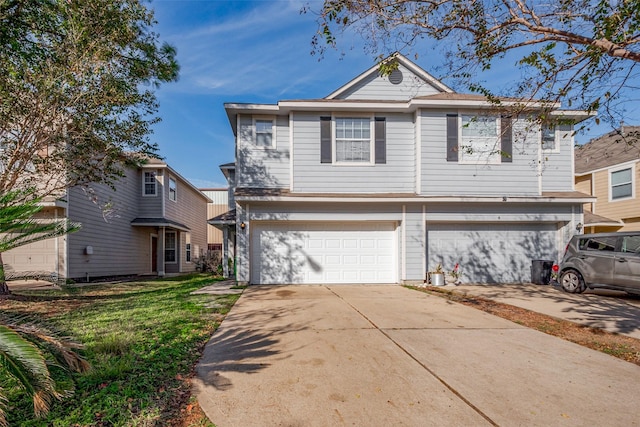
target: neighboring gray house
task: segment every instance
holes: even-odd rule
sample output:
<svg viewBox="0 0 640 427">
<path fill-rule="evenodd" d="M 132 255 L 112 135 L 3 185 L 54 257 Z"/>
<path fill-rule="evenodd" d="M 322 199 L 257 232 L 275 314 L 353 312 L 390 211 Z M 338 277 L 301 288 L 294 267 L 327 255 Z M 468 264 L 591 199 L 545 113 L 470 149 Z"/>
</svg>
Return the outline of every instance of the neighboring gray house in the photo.
<svg viewBox="0 0 640 427">
<path fill-rule="evenodd" d="M 298 283 L 400 283 L 423 282 L 426 273 L 441 262 L 447 271 L 459 263 L 463 282 L 488 283 L 529 282 L 532 259 L 558 260 L 565 245 L 583 221 L 582 204 L 593 200 L 587 195 L 574 191 L 572 126 L 542 127 L 526 119 L 540 110 L 541 104 L 529 104 L 521 116 L 503 115 L 482 96 L 456 93 L 401 55 L 396 56 L 399 68 L 388 76 L 380 76 L 375 66 L 322 99 L 280 101 L 276 104 L 225 104 L 226 111 L 236 139 L 234 190 L 237 280 L 242 283 L 259 284 Z M 583 112 L 555 110 L 552 114 L 577 121 L 589 117 Z M 503 106 L 516 101 L 503 99 Z"/>
<path fill-rule="evenodd" d="M 115 191 L 106 185 L 93 185 L 88 189 L 75 187 L 68 190 L 65 200 L 58 200 L 53 206 L 46 206 L 44 212 L 48 218 L 67 218 L 82 225 L 81 231 L 61 237 L 18 248 L 2 254 L 10 275 L 38 272 L 49 272 L 63 279 L 68 278 L 81 281 L 102 277 L 148 274 L 162 276 L 168 273 L 178 273 L 195 271 L 196 259 L 207 247 L 207 205 L 210 200 L 201 192 L 161 160 L 152 159 L 140 168 L 130 168 L 125 171 L 125 175 L 115 183 Z"/>
</svg>

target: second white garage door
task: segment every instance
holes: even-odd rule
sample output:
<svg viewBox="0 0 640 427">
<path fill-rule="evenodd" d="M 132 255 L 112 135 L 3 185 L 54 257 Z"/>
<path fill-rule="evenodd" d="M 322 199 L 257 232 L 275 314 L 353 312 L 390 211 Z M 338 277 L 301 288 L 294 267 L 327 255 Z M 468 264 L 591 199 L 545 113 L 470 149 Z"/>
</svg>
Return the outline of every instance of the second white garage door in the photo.
<svg viewBox="0 0 640 427">
<path fill-rule="evenodd" d="M 394 223 L 332 223 L 288 222 L 284 223 L 270 222 L 253 222 L 251 236 L 251 282 L 255 284 L 277 284 L 370 283 L 396 283 L 396 236 Z"/>
<path fill-rule="evenodd" d="M 433 269 L 438 263 L 442 263 L 445 270 L 450 271 L 458 262 L 462 275 L 461 279 L 463 283 L 515 283 L 530 282 L 532 260 L 556 260 L 558 253 L 558 225 L 549 223 L 485 223 L 465 224 L 443 223 L 427 223 L 428 259 L 428 268 Z"/>
</svg>

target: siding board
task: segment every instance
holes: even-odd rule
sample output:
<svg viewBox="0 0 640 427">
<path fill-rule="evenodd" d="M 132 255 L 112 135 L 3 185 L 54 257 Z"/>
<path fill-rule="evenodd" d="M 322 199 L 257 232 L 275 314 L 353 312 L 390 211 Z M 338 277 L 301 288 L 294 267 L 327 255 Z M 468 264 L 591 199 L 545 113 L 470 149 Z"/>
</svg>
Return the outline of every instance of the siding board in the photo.
<svg viewBox="0 0 640 427">
<path fill-rule="evenodd" d="M 373 74 L 359 83 L 343 94 L 337 99 L 379 100 L 407 100 L 419 96 L 425 96 L 439 93 L 441 92 L 401 65 L 398 68 L 402 74 L 402 81 L 398 84 L 394 84 L 390 82 L 388 77 L 383 77 L 377 74 Z"/>
<path fill-rule="evenodd" d="M 415 166 L 414 157 L 415 137 L 413 116 L 409 114 L 391 114 L 375 113 L 376 117 L 386 117 L 386 164 L 347 165 L 321 164 L 320 159 L 320 117 L 326 114 L 299 113 L 294 115 L 294 140 L 296 145 L 294 152 L 294 192 L 331 192 L 340 193 L 357 192 L 364 193 L 387 192 L 415 192 Z"/>
<path fill-rule="evenodd" d="M 491 195 L 495 196 L 526 195 L 539 195 L 537 169 L 537 152 L 536 135 L 526 129 L 525 120 L 513 120 L 513 158 L 511 163 L 485 164 L 473 165 L 447 161 L 447 115 L 455 112 L 438 112 L 422 110 L 422 127 L 421 168 L 422 172 L 421 187 L 421 195 Z"/>
<path fill-rule="evenodd" d="M 253 121 L 251 116 L 245 115 L 240 117 L 240 127 L 238 131 L 238 152 L 236 165 L 238 181 L 236 186 L 241 187 L 272 188 L 289 188 L 290 167 L 289 156 L 289 125 L 288 116 L 276 116 L 276 146 L 271 148 L 256 147 L 252 142 L 253 137 L 252 131 Z"/>
</svg>

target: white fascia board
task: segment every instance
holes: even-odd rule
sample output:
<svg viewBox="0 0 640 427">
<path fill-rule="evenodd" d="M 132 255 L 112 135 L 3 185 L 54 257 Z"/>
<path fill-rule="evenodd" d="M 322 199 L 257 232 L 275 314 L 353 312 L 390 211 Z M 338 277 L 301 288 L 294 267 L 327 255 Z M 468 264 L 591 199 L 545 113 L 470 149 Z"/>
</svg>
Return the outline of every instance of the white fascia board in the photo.
<svg viewBox="0 0 640 427">
<path fill-rule="evenodd" d="M 542 102 L 531 102 L 503 101 L 498 104 L 492 103 L 486 100 L 445 100 L 423 99 L 412 99 L 411 104 L 417 107 L 424 108 L 437 108 L 452 107 L 475 108 L 500 110 L 501 107 L 507 107 L 520 106 L 524 107 L 524 110 L 534 110 L 541 109 L 545 107 L 550 107 L 557 108 L 561 105 L 558 103 L 549 104 Z"/>
<path fill-rule="evenodd" d="M 381 111 L 406 112 L 411 110 L 410 102 L 402 101 L 380 102 L 373 101 L 369 102 L 355 101 L 338 101 L 334 102 L 316 101 L 281 101 L 277 104 L 281 107 L 281 111 L 325 111 L 329 112 L 334 111 L 372 111 L 370 110 Z"/>
<path fill-rule="evenodd" d="M 234 103 L 225 103 L 224 106 L 231 127 L 235 137 L 237 134 L 237 115 L 241 113 L 269 115 L 276 114 L 280 110 L 278 105 L 270 104 L 256 104 Z"/>
<path fill-rule="evenodd" d="M 565 117 L 574 120 L 576 124 L 587 119 L 593 117 L 597 116 L 597 112 L 591 112 L 579 110 L 555 110 L 550 112 L 550 115 L 556 117 L 561 117 L 559 118 Z"/>
<path fill-rule="evenodd" d="M 432 203 L 434 202 L 465 203 L 538 203 L 542 202 L 549 203 L 590 203 L 596 200 L 596 197 L 574 198 L 567 198 L 536 196 L 528 197 L 505 197 L 500 196 L 486 197 L 473 197 L 451 196 L 414 198 L 360 197 L 340 197 L 320 196 L 316 197 L 304 196 L 299 197 L 293 196 L 236 196 L 236 201 L 243 202 L 288 202 L 351 203 L 357 202 L 362 203 Z"/>
<path fill-rule="evenodd" d="M 419 108 L 430 109 L 458 108 L 479 109 L 489 109 L 498 110 L 502 107 L 510 107 L 520 105 L 518 102 L 503 102 L 499 105 L 494 104 L 484 100 L 444 100 L 422 99 L 412 99 L 408 101 L 392 101 L 388 102 L 372 101 L 368 102 L 358 101 L 346 101 L 338 100 L 331 102 L 314 100 L 300 101 L 280 101 L 278 104 L 281 112 L 294 110 L 299 111 L 372 111 L 399 112 L 410 113 L 414 112 Z M 537 102 L 526 104 L 526 109 L 532 110 L 544 108 L 545 104 Z M 556 107 L 559 105 L 555 104 L 551 106 Z"/>
<path fill-rule="evenodd" d="M 64 200 L 58 199 L 54 199 L 56 200 L 49 200 L 45 201 L 43 200 L 37 203 L 37 206 L 48 207 L 53 207 L 68 208 L 68 202 Z"/>
</svg>

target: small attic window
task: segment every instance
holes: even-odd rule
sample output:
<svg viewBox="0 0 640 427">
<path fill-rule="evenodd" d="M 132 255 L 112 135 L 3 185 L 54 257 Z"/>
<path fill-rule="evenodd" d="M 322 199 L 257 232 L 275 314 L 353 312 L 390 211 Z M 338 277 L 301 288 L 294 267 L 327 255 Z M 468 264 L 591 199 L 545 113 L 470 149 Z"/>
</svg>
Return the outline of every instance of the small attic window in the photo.
<svg viewBox="0 0 640 427">
<path fill-rule="evenodd" d="M 389 76 L 389 81 L 393 84 L 395 85 L 400 84 L 403 80 L 403 76 L 402 72 L 399 69 L 393 70 Z"/>
</svg>

